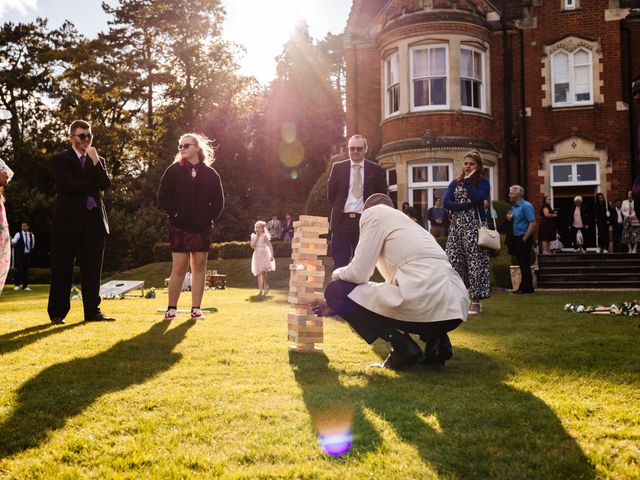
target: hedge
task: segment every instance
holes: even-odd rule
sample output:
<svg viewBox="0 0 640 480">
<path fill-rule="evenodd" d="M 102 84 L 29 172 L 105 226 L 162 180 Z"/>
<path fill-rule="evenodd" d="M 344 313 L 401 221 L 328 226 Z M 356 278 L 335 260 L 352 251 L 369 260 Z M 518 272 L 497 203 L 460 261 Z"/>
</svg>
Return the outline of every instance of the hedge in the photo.
<svg viewBox="0 0 640 480">
<path fill-rule="evenodd" d="M 216 243 L 212 243 L 208 258 L 209 260 L 224 259 L 251 258 L 253 251 L 248 241 L 231 241 L 233 242 Z M 171 251 L 169 243 L 165 242 L 159 242 L 154 245 L 153 250 L 155 262 L 171 261 Z M 276 240 L 272 241 L 275 257 L 291 257 L 291 243 Z"/>
<path fill-rule="evenodd" d="M 51 271 L 49 268 L 31 267 L 28 272 L 29 284 L 51 284 Z M 15 269 L 11 268 L 8 273 L 6 284 L 10 285 L 14 284 L 14 279 Z M 73 283 L 76 284 L 80 283 L 80 273 L 78 267 L 74 267 L 73 279 Z"/>
</svg>

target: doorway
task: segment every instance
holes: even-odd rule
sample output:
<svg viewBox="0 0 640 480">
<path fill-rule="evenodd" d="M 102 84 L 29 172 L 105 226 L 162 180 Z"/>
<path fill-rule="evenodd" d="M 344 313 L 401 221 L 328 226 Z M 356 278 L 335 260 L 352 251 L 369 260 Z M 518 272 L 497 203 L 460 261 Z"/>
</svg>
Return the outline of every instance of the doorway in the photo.
<svg viewBox="0 0 640 480">
<path fill-rule="evenodd" d="M 589 220 L 589 230 L 583 230 L 585 248 L 596 247 L 594 217 L 595 197 L 597 190 L 597 186 L 564 186 L 562 187 L 552 187 L 552 192 L 551 194 L 553 206 L 558 212 L 557 225 L 561 240 L 565 248 L 570 248 L 573 243 L 573 235 L 569 228 L 573 221 L 572 215 L 574 203 L 574 196 L 580 196 L 583 198 L 582 207 Z"/>
</svg>

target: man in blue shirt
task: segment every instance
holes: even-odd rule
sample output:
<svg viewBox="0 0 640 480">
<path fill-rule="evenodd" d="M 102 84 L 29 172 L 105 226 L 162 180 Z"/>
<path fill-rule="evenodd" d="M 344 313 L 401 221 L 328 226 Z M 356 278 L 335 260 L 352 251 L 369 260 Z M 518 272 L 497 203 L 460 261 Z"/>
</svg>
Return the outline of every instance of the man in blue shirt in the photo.
<svg viewBox="0 0 640 480">
<path fill-rule="evenodd" d="M 511 212 L 507 215 L 507 219 L 512 222 L 513 234 L 513 246 L 521 273 L 521 283 L 519 288 L 511 293 L 516 295 L 529 294 L 534 293 L 531 270 L 531 252 L 533 240 L 533 236 L 536 226 L 534 209 L 531 203 L 527 201 L 523 198 L 525 192 L 523 187 L 519 185 L 514 185 L 509 188 L 509 198 L 513 205 Z"/>
</svg>

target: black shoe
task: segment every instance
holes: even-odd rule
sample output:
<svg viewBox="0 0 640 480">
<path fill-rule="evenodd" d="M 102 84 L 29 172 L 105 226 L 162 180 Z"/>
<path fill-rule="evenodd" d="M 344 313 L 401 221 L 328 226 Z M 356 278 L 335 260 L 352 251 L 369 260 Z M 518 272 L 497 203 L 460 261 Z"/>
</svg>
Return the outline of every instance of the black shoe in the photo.
<svg viewBox="0 0 640 480">
<path fill-rule="evenodd" d="M 535 292 L 532 290 L 518 290 L 516 291 L 511 294 L 518 295 L 527 295 L 532 294 Z"/>
<path fill-rule="evenodd" d="M 94 317 L 90 318 L 85 318 L 85 321 L 90 322 L 111 322 L 117 320 L 113 317 L 108 317 L 101 313 L 97 313 Z"/>
<path fill-rule="evenodd" d="M 392 348 L 391 352 L 382 364 L 374 364 L 371 366 L 396 370 L 410 367 L 420 363 L 423 359 L 423 354 L 420 348 L 407 333 L 402 335 L 403 340 L 401 345 Z"/>
<path fill-rule="evenodd" d="M 444 365 L 446 361 L 450 360 L 453 355 L 451 342 L 446 332 L 442 335 L 434 339 L 427 340 L 425 347 L 424 358 L 421 364 L 426 365 Z"/>
<path fill-rule="evenodd" d="M 52 325 L 60 325 L 65 324 L 65 322 L 64 318 L 60 317 L 52 317 L 50 320 Z"/>
<path fill-rule="evenodd" d="M 518 289 L 510 292 L 511 295 L 518 295 L 522 294 L 522 291 L 519 287 Z"/>
</svg>

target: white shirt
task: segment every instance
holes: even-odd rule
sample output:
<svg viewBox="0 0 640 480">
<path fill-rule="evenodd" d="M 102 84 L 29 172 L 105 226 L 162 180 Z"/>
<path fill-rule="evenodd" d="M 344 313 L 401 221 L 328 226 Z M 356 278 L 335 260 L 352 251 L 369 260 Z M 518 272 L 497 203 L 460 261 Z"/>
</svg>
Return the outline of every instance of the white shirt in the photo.
<svg viewBox="0 0 640 480">
<path fill-rule="evenodd" d="M 16 233 L 11 241 L 12 245 L 16 245 L 22 235 L 22 237 L 24 244 L 24 253 L 30 253 L 35 246 L 35 236 L 30 232 L 26 232 L 22 231 Z"/>
<path fill-rule="evenodd" d="M 352 193 L 354 168 L 353 168 L 356 163 L 351 160 L 350 163 L 350 176 L 348 196 L 343 209 L 344 213 L 362 213 L 364 205 L 364 178 L 365 163 L 364 159 L 359 163 L 360 167 L 360 175 L 362 182 L 362 187 L 363 195 L 359 199 L 355 197 Z"/>
</svg>

